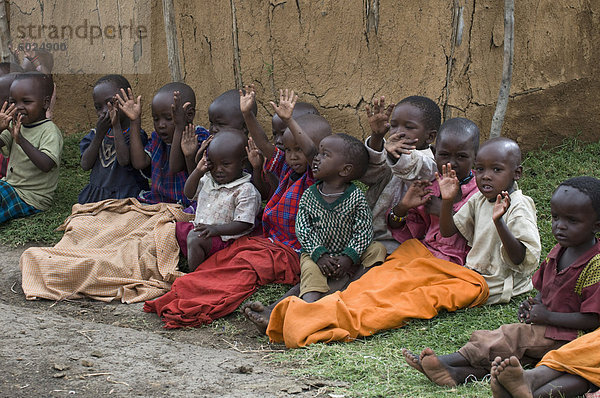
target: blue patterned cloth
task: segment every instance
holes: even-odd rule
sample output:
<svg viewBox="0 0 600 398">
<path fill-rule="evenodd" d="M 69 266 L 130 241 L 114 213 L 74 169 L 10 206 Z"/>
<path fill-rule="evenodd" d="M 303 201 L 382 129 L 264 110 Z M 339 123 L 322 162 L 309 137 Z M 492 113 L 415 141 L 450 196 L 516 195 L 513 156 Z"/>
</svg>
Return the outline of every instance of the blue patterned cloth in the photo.
<svg viewBox="0 0 600 398">
<path fill-rule="evenodd" d="M 12 186 L 3 180 L 0 180 L 0 224 L 12 219 L 31 215 L 41 211 L 23 201 L 18 195 Z"/>
</svg>

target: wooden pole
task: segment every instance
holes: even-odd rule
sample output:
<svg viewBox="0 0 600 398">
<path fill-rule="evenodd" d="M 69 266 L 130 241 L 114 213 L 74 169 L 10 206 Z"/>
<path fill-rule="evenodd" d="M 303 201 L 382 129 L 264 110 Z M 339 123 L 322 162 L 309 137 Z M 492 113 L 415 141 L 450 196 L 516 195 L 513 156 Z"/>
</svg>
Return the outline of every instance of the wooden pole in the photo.
<svg viewBox="0 0 600 398">
<path fill-rule="evenodd" d="M 501 136 L 502 127 L 507 107 L 509 96 L 512 77 L 512 73 L 514 53 L 514 0 L 505 0 L 504 11 L 504 46 L 502 79 L 499 91 L 497 104 L 492 121 L 490 132 L 490 138 Z"/>
<path fill-rule="evenodd" d="M 163 0 L 163 12 L 167 47 L 168 63 L 173 83 L 182 81 L 182 77 L 180 63 L 175 18 L 173 0 Z"/>
<path fill-rule="evenodd" d="M 7 9 L 6 11 L 7 4 L 6 0 L 0 0 L 0 55 L 2 62 L 10 61 L 11 53 L 8 46 L 11 40 L 10 32 L 7 17 Z"/>
</svg>

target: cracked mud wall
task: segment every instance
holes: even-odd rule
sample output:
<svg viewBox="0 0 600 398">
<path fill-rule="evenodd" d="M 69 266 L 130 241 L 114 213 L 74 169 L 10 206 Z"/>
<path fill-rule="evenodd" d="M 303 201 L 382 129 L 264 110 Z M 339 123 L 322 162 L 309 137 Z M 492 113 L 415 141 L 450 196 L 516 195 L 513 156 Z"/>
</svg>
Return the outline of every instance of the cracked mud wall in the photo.
<svg viewBox="0 0 600 398">
<path fill-rule="evenodd" d="M 259 120 L 270 131 L 270 100 L 275 99 L 279 88 L 290 87 L 300 92 L 301 100 L 315 104 L 337 132 L 343 131 L 364 138 L 369 132 L 363 106 L 382 94 L 392 102 L 413 94 L 431 96 L 445 111 L 445 117 L 465 116 L 474 120 L 487 136 L 494 111 L 502 70 L 503 24 L 503 3 L 495 0 L 402 1 L 366 0 L 351 3 L 338 0 L 276 0 L 266 1 L 218 0 L 210 2 L 174 0 L 183 79 L 195 89 L 197 96 L 196 123 L 208 126 L 207 108 L 213 98 L 236 85 L 254 83 L 257 87 L 259 103 Z M 516 139 L 527 149 L 546 143 L 557 144 L 565 137 L 578 135 L 585 140 L 597 139 L 597 116 L 600 112 L 600 77 L 598 49 L 596 43 L 600 42 L 600 2 L 593 0 L 520 0 L 515 8 L 515 54 L 513 79 L 503 134 Z M 96 119 L 91 98 L 92 84 L 101 75 L 71 75 L 57 74 L 59 93 L 55 119 L 64 131 L 71 132 L 92 127 Z M 144 101 L 143 128 L 153 130 L 149 107 L 153 92 L 170 79 L 167 64 L 161 1 L 153 0 L 151 8 L 151 74 L 126 74 Z M 111 1 L 96 2 L 107 20 L 116 20 L 133 1 L 121 0 L 112 5 Z M 50 9 L 58 0 L 18 0 Z M 24 14 L 15 19 L 31 17 Z"/>
</svg>

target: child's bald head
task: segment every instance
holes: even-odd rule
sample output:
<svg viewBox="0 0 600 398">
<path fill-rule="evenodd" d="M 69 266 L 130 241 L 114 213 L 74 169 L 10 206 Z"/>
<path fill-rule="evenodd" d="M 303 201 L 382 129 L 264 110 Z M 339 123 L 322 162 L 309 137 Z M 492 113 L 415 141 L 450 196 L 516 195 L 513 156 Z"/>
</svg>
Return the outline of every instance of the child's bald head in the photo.
<svg viewBox="0 0 600 398">
<path fill-rule="evenodd" d="M 317 147 L 322 139 L 327 136 L 332 134 L 332 130 L 330 125 L 325 118 L 320 115 L 316 114 L 306 114 L 295 119 L 302 129 L 313 141 Z M 288 129 L 287 133 L 291 134 Z"/>
<path fill-rule="evenodd" d="M 246 147 L 248 140 L 244 133 L 230 129 L 220 130 L 219 134 L 214 135 L 207 149 L 207 157 L 209 161 L 209 169 L 214 180 L 220 184 L 227 184 L 243 176 L 243 167 L 246 156 Z"/>
<path fill-rule="evenodd" d="M 215 134 L 225 128 L 234 129 L 243 132 L 247 135 L 247 130 L 240 106 L 240 97 L 239 90 L 232 89 L 225 92 L 218 96 L 209 106 L 208 113 L 210 125 L 209 130 L 211 134 Z M 255 115 L 257 114 L 257 106 L 255 101 L 251 112 Z"/>
<path fill-rule="evenodd" d="M 182 105 L 188 101 L 195 110 L 196 103 L 196 98 L 194 90 L 188 85 L 182 82 L 173 82 L 165 85 L 159 89 L 157 93 L 169 93 L 172 95 L 175 91 L 179 91 L 181 97 Z"/>
<path fill-rule="evenodd" d="M 518 144 L 513 140 L 509 138 L 503 137 L 496 137 L 488 140 L 482 144 L 480 150 L 487 149 L 491 149 L 492 152 L 497 152 L 497 156 L 506 159 L 504 160 L 511 163 L 507 166 L 514 167 L 518 167 L 521 163 L 522 157 L 520 148 Z"/>
</svg>

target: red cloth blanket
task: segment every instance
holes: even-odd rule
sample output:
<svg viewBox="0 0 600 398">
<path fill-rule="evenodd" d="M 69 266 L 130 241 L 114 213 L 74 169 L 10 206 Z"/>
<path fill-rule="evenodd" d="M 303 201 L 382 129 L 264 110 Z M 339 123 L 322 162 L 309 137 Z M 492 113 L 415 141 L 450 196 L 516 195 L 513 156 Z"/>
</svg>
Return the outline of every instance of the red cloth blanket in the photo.
<svg viewBox="0 0 600 398">
<path fill-rule="evenodd" d="M 145 303 L 144 310 L 148 312 L 155 312 L 163 318 L 166 328 L 197 327 L 229 314 L 233 311 L 260 286 L 271 283 L 297 284 L 299 280 L 300 269 L 298 253 L 279 242 L 260 237 L 241 237 L 229 247 L 216 253 L 205 261 L 193 272 L 176 279 L 170 292 L 159 298 Z"/>
</svg>

